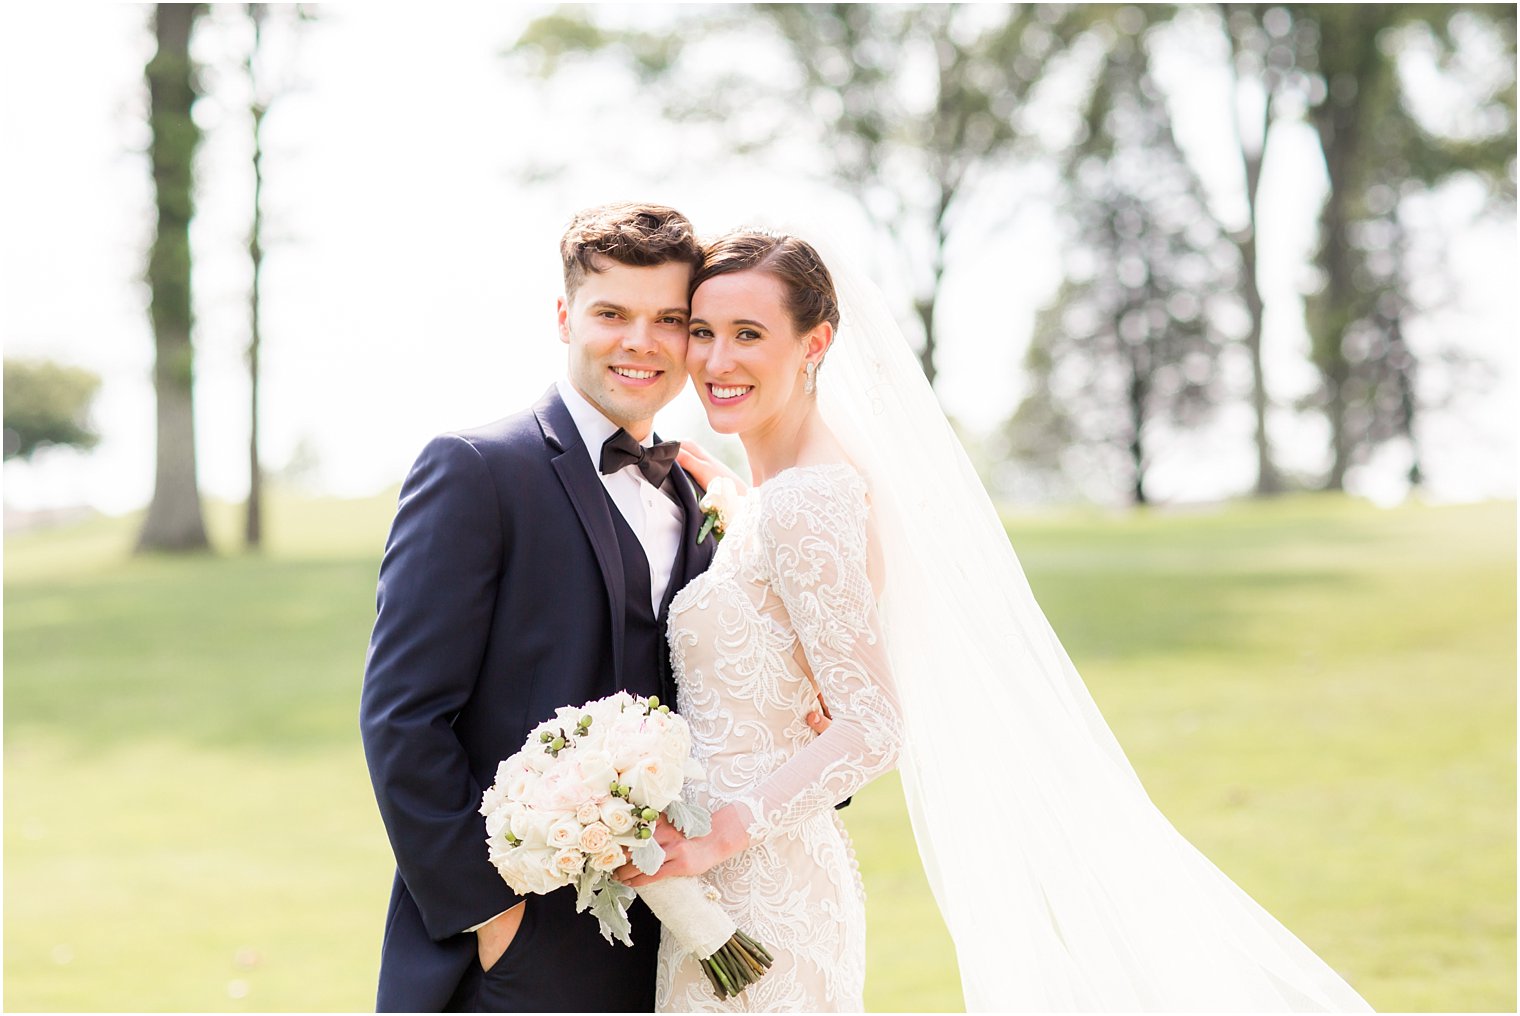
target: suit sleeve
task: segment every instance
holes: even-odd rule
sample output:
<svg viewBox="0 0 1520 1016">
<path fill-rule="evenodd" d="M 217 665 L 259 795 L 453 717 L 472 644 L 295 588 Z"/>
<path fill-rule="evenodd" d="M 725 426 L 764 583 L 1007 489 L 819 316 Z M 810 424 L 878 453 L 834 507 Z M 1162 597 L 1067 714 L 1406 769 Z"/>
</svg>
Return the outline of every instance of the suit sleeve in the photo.
<svg viewBox="0 0 1520 1016">
<path fill-rule="evenodd" d="M 477 449 L 462 437 L 444 435 L 426 446 L 406 479 L 380 569 L 376 618 L 366 663 L 360 711 L 364 747 L 378 803 L 402 879 L 418 907 L 430 937 L 439 941 L 486 921 L 519 901 L 488 862 L 483 820 L 478 813 L 482 792 L 451 723 L 474 692 L 490 631 L 503 558 L 503 523 L 495 486 Z"/>
</svg>

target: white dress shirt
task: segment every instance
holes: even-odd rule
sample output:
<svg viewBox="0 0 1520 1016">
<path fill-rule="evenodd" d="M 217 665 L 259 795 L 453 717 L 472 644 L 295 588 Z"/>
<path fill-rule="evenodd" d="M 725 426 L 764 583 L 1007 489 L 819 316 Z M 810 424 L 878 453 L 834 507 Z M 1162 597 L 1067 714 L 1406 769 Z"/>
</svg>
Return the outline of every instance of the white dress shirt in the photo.
<svg viewBox="0 0 1520 1016">
<path fill-rule="evenodd" d="M 636 465 L 630 464 L 612 474 L 600 474 L 600 454 L 603 443 L 619 429 L 576 390 L 568 380 L 562 378 L 556 382 L 558 391 L 578 430 L 592 464 L 621 514 L 641 543 L 649 565 L 652 608 L 657 616 L 671 577 L 683 526 L 682 511 L 668 496 L 648 482 Z M 641 443 L 647 448 L 654 443 L 652 431 Z M 488 921 L 468 928 L 464 932 L 475 932 Z"/>
<path fill-rule="evenodd" d="M 573 387 L 567 379 L 561 378 L 557 383 L 557 389 L 580 434 L 593 466 L 623 517 L 642 545 L 649 565 L 652 607 L 657 616 L 670 580 L 683 528 L 683 518 L 680 508 L 664 493 L 648 482 L 636 465 L 630 464 L 611 474 L 600 474 L 600 456 L 603 443 L 619 429 Z M 641 443 L 646 447 L 652 446 L 654 440 L 652 431 Z"/>
</svg>

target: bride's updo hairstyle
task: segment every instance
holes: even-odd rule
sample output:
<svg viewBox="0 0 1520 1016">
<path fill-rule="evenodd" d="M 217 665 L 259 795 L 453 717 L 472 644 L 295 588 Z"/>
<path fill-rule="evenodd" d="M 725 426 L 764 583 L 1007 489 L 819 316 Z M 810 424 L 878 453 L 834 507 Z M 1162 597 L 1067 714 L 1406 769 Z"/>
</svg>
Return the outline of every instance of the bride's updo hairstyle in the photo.
<svg viewBox="0 0 1520 1016">
<path fill-rule="evenodd" d="M 828 322 L 837 333 L 840 320 L 838 301 L 832 277 L 814 248 L 805 241 L 794 236 L 753 231 L 737 231 L 718 238 L 704 247 L 702 261 L 692 280 L 692 294 L 703 282 L 720 275 L 749 271 L 760 271 L 773 277 L 781 283 L 786 295 L 786 308 L 799 335 L 804 335 L 822 322 Z"/>
</svg>

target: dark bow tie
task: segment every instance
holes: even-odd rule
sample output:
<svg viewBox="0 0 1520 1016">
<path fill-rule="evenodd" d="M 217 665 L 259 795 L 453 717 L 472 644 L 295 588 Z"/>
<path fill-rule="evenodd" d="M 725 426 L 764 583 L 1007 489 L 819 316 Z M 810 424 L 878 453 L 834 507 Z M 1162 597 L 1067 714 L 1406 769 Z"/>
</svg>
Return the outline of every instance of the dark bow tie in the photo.
<svg viewBox="0 0 1520 1016">
<path fill-rule="evenodd" d="M 626 430 L 620 428 L 602 444 L 599 464 L 600 472 L 604 474 L 614 473 L 630 464 L 636 464 L 649 483 L 658 489 L 664 483 L 674 465 L 680 446 L 679 441 L 665 441 L 646 448 L 630 435 Z"/>
</svg>

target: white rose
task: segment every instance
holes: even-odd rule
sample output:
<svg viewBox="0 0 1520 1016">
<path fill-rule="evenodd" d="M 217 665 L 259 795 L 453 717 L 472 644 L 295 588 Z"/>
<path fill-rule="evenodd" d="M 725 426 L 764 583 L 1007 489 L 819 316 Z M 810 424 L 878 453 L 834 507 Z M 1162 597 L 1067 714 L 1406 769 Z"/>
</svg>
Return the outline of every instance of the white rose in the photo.
<svg viewBox="0 0 1520 1016">
<path fill-rule="evenodd" d="M 610 716 L 615 716 L 634 703 L 634 698 L 632 694 L 624 690 L 620 690 L 611 695 L 597 701 L 591 704 Z"/>
<path fill-rule="evenodd" d="M 485 824 L 488 837 L 494 838 L 499 836 L 510 827 L 511 819 L 521 806 L 513 802 L 506 802 L 485 816 Z"/>
<path fill-rule="evenodd" d="M 490 859 L 509 886 L 518 894 L 548 893 L 564 884 L 564 879 L 552 866 L 554 852 L 521 847 L 498 849 L 493 846 Z"/>
<path fill-rule="evenodd" d="M 628 770 L 644 758 L 658 753 L 661 738 L 659 727 L 637 710 L 629 710 L 620 717 L 609 734 L 606 746 L 611 756 L 612 763 L 618 772 L 626 774 Z"/>
<path fill-rule="evenodd" d="M 566 760 L 543 775 L 532 788 L 525 802 L 548 811 L 567 811 L 573 814 L 581 803 L 593 798 L 590 790 L 583 784 L 575 771 L 573 763 Z"/>
<path fill-rule="evenodd" d="M 578 843 L 582 827 L 572 817 L 554 822 L 548 829 L 547 842 L 550 847 L 557 849 L 572 847 Z"/>
<path fill-rule="evenodd" d="M 683 768 L 669 765 L 657 758 L 646 758 L 627 773 L 625 779 L 630 787 L 630 799 L 643 806 L 661 810 L 678 795 L 684 776 Z"/>
<path fill-rule="evenodd" d="M 570 847 L 558 851 L 552 856 L 551 869 L 564 880 L 566 876 L 579 875 L 583 870 L 585 862 L 585 857 L 580 850 Z"/>
<path fill-rule="evenodd" d="M 622 835 L 629 832 L 635 826 L 635 819 L 629 805 L 616 798 L 603 804 L 600 810 L 600 820 L 614 835 Z"/>
<path fill-rule="evenodd" d="M 532 745 L 522 753 L 525 767 L 535 773 L 542 774 L 554 765 L 555 759 L 546 751 L 542 750 L 543 746 L 537 743 L 537 739 L 535 735 L 531 739 Z"/>
<path fill-rule="evenodd" d="M 517 774 L 531 771 L 524 752 L 520 751 L 499 763 L 496 773 L 495 782 L 504 785 L 509 784 Z"/>
<path fill-rule="evenodd" d="M 520 802 L 526 801 L 533 793 L 540 778 L 538 774 L 530 770 L 517 773 L 505 785 L 505 794 L 508 799 Z"/>
<path fill-rule="evenodd" d="M 479 812 L 482 815 L 488 816 L 508 801 L 509 797 L 505 790 L 502 781 L 494 783 L 484 791 Z"/>
<path fill-rule="evenodd" d="M 529 848 L 542 848 L 546 846 L 551 817 L 545 813 L 529 807 L 522 807 L 513 813 L 509 821 L 510 832 Z"/>
<path fill-rule="evenodd" d="M 719 517 L 715 527 L 720 533 L 725 531 L 732 517 L 740 497 L 736 486 L 730 477 L 719 476 L 713 479 L 699 502 L 699 509 L 705 513 L 715 511 Z"/>
<path fill-rule="evenodd" d="M 577 844 L 580 850 L 589 854 L 595 854 L 606 849 L 611 842 L 612 834 L 608 827 L 599 822 L 595 822 L 584 827 L 581 831 Z"/>
<path fill-rule="evenodd" d="M 602 720 L 594 719 L 592 725 L 576 737 L 576 752 L 600 751 L 604 749 L 608 732 L 611 726 L 611 719 Z"/>
<path fill-rule="evenodd" d="M 609 846 L 589 859 L 593 869 L 598 871 L 609 872 L 614 870 L 622 865 L 625 859 L 623 848 L 615 844 L 609 844 Z"/>
<path fill-rule="evenodd" d="M 584 826 L 597 822 L 600 816 L 600 809 L 595 801 L 588 801 L 581 804 L 578 808 L 575 815 L 576 821 Z"/>
<path fill-rule="evenodd" d="M 618 772 L 614 766 L 612 756 L 604 750 L 589 749 L 576 754 L 575 765 L 578 778 L 597 796 L 605 795 L 611 783 L 617 778 Z"/>
</svg>

